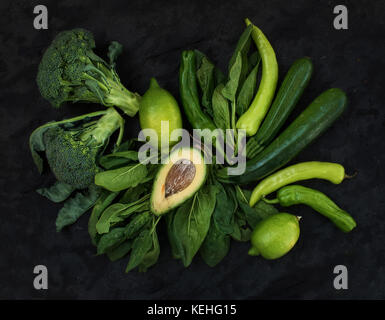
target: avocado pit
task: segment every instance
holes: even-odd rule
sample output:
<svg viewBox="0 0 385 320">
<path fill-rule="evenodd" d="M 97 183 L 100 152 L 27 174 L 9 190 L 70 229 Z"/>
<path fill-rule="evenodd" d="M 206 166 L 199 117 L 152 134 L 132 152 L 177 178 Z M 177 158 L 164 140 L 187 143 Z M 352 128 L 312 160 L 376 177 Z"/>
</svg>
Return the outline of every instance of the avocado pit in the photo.
<svg viewBox="0 0 385 320">
<path fill-rule="evenodd" d="M 193 148 L 183 147 L 172 151 L 168 158 L 158 171 L 153 184 L 150 203 L 152 213 L 159 215 L 163 214 L 179 206 L 190 198 L 204 185 L 207 174 L 207 170 L 201 150 Z"/>
<path fill-rule="evenodd" d="M 187 159 L 179 159 L 171 168 L 168 173 L 166 177 L 165 186 L 165 196 L 166 198 L 172 195 L 182 191 L 190 185 L 194 179 L 196 174 L 196 168 L 193 162 Z"/>
</svg>

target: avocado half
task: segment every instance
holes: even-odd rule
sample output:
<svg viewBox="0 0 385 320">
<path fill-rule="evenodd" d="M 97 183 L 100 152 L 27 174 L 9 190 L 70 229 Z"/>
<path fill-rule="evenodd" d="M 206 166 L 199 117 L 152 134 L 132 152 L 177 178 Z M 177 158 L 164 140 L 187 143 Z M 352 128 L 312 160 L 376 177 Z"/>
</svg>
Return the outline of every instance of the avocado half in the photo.
<svg viewBox="0 0 385 320">
<path fill-rule="evenodd" d="M 178 206 L 193 196 L 198 191 L 205 181 L 207 173 L 206 165 L 204 162 L 204 157 L 199 149 L 185 147 L 177 149 L 171 153 L 167 159 L 165 164 L 160 168 L 154 181 L 151 198 L 151 210 L 154 214 L 159 215 L 163 214 Z"/>
</svg>

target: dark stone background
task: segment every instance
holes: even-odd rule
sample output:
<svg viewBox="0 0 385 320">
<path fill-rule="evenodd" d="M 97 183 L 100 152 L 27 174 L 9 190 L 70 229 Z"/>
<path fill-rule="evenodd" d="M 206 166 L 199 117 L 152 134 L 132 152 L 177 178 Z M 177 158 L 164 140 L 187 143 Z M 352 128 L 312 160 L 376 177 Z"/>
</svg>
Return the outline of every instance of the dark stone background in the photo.
<svg viewBox="0 0 385 320">
<path fill-rule="evenodd" d="M 0 298 L 147 299 L 187 299 L 191 298 L 236 299 L 360 299 L 385 297 L 384 245 L 385 241 L 384 204 L 384 130 L 385 126 L 384 89 L 384 1 L 279 1 L 275 0 L 229 1 L 111 1 L 21 1 L 1 2 L 0 37 L 0 144 L 1 162 L 0 183 Z M 28 146 L 28 136 L 34 128 L 50 120 L 77 115 L 95 110 L 100 106 L 78 104 L 55 110 L 40 96 L 35 81 L 37 67 L 43 51 L 59 30 L 85 26 L 95 34 L 98 54 L 105 56 L 109 41 L 118 39 L 126 48 L 118 63 L 118 72 L 127 88 L 143 93 L 146 89 L 151 76 L 155 76 L 161 85 L 178 97 L 178 72 L 180 51 L 187 48 L 197 48 L 205 52 L 224 70 L 244 26 L 242 19 L 247 16 L 263 30 L 276 50 L 281 78 L 295 59 L 306 55 L 312 58 L 315 70 L 310 84 L 297 108 L 297 113 L 310 103 L 314 97 L 329 87 L 340 87 L 346 91 L 350 100 L 349 108 L 330 130 L 304 151 L 295 161 L 317 160 L 341 162 L 349 172 L 360 171 L 356 178 L 336 186 L 324 181 L 314 181 L 303 183 L 325 192 L 356 218 L 359 227 L 350 234 L 344 234 L 321 216 L 304 207 L 290 207 L 290 212 L 303 216 L 300 240 L 291 253 L 279 260 L 269 261 L 247 255 L 248 243 L 234 243 L 229 254 L 219 266 L 209 269 L 198 256 L 188 270 L 172 258 L 166 237 L 161 237 L 161 256 L 156 266 L 146 273 L 124 273 L 126 260 L 111 264 L 105 256 L 96 256 L 87 233 L 87 214 L 78 223 L 60 233 L 56 233 L 54 223 L 59 206 L 51 203 L 37 194 L 34 190 L 53 181 L 49 175 L 39 176 L 30 156 Z M 33 7 L 37 4 L 47 4 L 49 12 L 49 30 L 33 30 Z M 333 27 L 333 7 L 338 4 L 346 4 L 349 11 L 349 30 L 336 31 Z M 36 291 L 33 287 L 33 267 L 38 264 L 47 265 L 49 272 L 49 290 Z M 339 264 L 346 265 L 349 271 L 349 289 L 337 291 L 333 287 L 333 267 Z M 130 119 L 126 136 L 136 135 L 139 121 Z"/>
</svg>

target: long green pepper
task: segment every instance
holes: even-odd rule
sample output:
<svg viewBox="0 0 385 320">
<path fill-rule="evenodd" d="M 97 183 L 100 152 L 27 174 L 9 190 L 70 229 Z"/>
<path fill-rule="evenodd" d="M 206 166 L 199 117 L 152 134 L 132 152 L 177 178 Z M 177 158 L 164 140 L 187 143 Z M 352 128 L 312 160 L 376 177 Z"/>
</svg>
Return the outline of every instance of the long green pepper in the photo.
<svg viewBox="0 0 385 320">
<path fill-rule="evenodd" d="M 268 40 L 260 29 L 253 25 L 252 33 L 251 34 L 260 54 L 262 61 L 262 76 L 259 88 L 256 95 L 249 108 L 238 120 L 236 126 L 239 129 L 245 129 L 247 136 L 252 136 L 256 133 L 268 110 L 273 99 L 278 79 L 278 65 L 274 51 Z M 247 26 L 252 25 L 249 19 L 245 19 L 245 20 Z"/>
<path fill-rule="evenodd" d="M 310 161 L 308 162 L 304 162 L 293 165 L 280 170 L 269 176 L 260 182 L 253 191 L 250 200 L 250 206 L 254 206 L 261 198 L 273 192 L 286 185 L 299 181 L 311 179 L 324 179 L 336 184 L 341 183 L 344 179 L 346 177 L 344 168 L 341 164 L 326 162 Z"/>
<path fill-rule="evenodd" d="M 271 204 L 278 203 L 282 206 L 286 207 L 299 204 L 305 204 L 329 219 L 341 230 L 344 232 L 349 232 L 356 227 L 356 222 L 348 213 L 340 208 L 328 197 L 320 191 L 298 185 L 291 185 L 280 189 L 277 193 L 277 198 L 272 200 L 264 199 L 264 201 Z"/>
</svg>

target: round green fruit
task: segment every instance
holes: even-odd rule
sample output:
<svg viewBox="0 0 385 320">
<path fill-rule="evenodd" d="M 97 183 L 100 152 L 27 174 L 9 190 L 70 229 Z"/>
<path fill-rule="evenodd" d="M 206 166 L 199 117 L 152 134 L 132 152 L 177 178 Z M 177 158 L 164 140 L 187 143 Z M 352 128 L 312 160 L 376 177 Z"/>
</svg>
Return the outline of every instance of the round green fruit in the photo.
<svg viewBox="0 0 385 320">
<path fill-rule="evenodd" d="M 249 251 L 249 255 L 255 256 L 259 254 L 266 259 L 276 259 L 281 257 L 290 251 L 296 243 L 299 237 L 300 232 L 299 223 L 299 219 L 297 216 L 286 213 L 278 213 L 268 217 L 257 224 L 252 234 L 251 239 L 252 248 Z"/>
<path fill-rule="evenodd" d="M 139 116 L 141 129 L 154 129 L 157 135 L 157 140 L 151 138 L 149 142 L 155 147 L 161 148 L 162 141 L 168 141 L 170 147 L 178 141 L 171 141 L 170 136 L 173 130 L 182 128 L 182 119 L 180 110 L 177 102 L 173 96 L 166 90 L 159 86 L 155 78 L 150 79 L 150 86 L 141 99 L 139 111 Z M 168 130 L 162 132 L 162 121 L 168 122 Z"/>
</svg>

